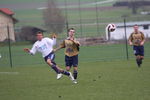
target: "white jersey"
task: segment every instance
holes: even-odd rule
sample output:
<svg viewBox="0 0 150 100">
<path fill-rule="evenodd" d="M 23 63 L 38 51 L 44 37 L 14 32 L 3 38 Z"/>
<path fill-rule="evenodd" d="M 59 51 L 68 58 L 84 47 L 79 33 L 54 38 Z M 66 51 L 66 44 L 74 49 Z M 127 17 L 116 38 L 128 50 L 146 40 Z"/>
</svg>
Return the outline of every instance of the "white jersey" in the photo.
<svg viewBox="0 0 150 100">
<path fill-rule="evenodd" d="M 39 40 L 34 43 L 32 49 L 30 50 L 30 54 L 34 54 L 33 55 L 37 52 L 43 53 L 42 54 L 43 58 L 44 57 L 48 55 L 48 54 L 52 52 L 54 44 L 55 46 L 56 44 L 56 40 L 54 37 L 53 39 L 47 38 L 43 38 L 40 42 Z"/>
</svg>

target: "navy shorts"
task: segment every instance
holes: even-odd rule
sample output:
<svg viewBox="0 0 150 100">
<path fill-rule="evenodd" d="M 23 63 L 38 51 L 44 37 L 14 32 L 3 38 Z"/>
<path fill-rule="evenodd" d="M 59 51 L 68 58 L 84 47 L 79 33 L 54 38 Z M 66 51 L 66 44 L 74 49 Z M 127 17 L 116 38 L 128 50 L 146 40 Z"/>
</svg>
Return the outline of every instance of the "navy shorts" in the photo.
<svg viewBox="0 0 150 100">
<path fill-rule="evenodd" d="M 70 66 L 77 67 L 78 65 L 78 55 L 69 57 L 69 56 L 68 57 L 66 54 L 65 59 L 66 66 L 72 67 Z"/>
<path fill-rule="evenodd" d="M 49 59 L 53 62 L 51 63 L 57 64 L 54 62 L 55 56 L 56 55 L 52 52 L 50 53 L 45 57 L 44 58 L 47 63 L 48 58 Z"/>
<path fill-rule="evenodd" d="M 144 56 L 144 46 L 133 46 L 134 53 L 137 57 L 137 55 Z"/>
</svg>

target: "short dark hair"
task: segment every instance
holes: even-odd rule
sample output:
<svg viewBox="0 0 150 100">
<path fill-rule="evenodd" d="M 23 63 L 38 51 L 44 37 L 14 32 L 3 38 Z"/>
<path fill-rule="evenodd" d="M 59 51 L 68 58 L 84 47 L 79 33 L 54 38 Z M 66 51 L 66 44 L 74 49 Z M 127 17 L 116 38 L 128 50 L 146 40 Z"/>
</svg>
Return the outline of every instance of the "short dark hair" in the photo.
<svg viewBox="0 0 150 100">
<path fill-rule="evenodd" d="M 136 26 L 138 26 L 138 24 L 133 25 Z"/>
<path fill-rule="evenodd" d="M 70 28 L 69 27 L 68 32 L 71 30 L 76 30 L 74 28 Z"/>
<path fill-rule="evenodd" d="M 38 31 L 37 30 L 36 35 L 38 34 L 42 34 L 43 36 L 43 32 L 42 31 Z"/>
</svg>

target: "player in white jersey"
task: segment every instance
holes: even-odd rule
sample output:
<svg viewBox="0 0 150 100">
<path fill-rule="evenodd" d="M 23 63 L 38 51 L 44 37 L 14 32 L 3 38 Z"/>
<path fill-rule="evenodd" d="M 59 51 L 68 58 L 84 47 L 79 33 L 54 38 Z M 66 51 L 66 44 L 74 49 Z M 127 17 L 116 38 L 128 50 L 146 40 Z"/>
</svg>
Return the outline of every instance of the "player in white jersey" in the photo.
<svg viewBox="0 0 150 100">
<path fill-rule="evenodd" d="M 48 38 L 45 37 L 44 39 L 43 34 L 42 32 L 37 32 L 36 36 L 37 40 L 33 45 L 32 49 L 31 50 L 28 48 L 24 48 L 24 51 L 29 53 L 29 54 L 33 55 L 37 52 L 40 52 L 48 65 L 52 67 L 51 68 L 57 73 L 57 79 L 60 79 L 62 76 L 62 74 L 69 76 L 69 77 L 73 82 L 74 80 L 74 79 L 71 73 L 71 72 L 66 71 L 62 69 L 59 67 L 58 66 L 54 61 L 55 55 L 53 52 L 53 47 L 56 43 L 56 34 L 55 36 L 54 34 L 52 39 Z"/>
</svg>

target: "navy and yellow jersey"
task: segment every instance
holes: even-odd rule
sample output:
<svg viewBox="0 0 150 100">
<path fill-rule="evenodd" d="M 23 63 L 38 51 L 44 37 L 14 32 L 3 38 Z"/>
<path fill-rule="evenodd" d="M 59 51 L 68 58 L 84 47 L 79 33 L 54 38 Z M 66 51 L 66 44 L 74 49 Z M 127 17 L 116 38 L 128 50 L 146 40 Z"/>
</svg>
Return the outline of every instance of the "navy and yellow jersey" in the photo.
<svg viewBox="0 0 150 100">
<path fill-rule="evenodd" d="M 129 38 L 129 40 L 134 44 L 132 45 L 139 46 L 142 41 L 145 40 L 145 37 L 143 33 L 139 31 L 140 32 L 135 33 L 137 32 L 132 32 Z"/>
<path fill-rule="evenodd" d="M 68 39 L 67 39 L 63 41 L 60 45 L 61 48 L 65 48 L 65 55 L 69 56 L 69 57 L 73 56 L 78 55 L 79 51 L 79 44 L 72 40 Z"/>
</svg>

